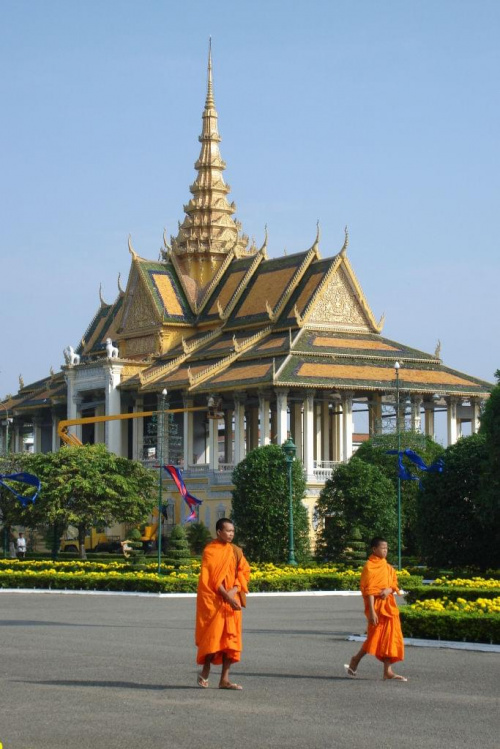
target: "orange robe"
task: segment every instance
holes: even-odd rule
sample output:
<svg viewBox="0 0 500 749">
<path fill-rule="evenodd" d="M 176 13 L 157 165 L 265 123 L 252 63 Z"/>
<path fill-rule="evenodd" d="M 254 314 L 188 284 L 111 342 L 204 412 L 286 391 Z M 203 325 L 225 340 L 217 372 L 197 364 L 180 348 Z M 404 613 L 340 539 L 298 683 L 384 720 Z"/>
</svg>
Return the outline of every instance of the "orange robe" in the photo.
<svg viewBox="0 0 500 749">
<path fill-rule="evenodd" d="M 207 655 L 215 653 L 212 664 L 222 664 L 222 654 L 228 656 L 233 663 L 240 660 L 242 649 L 242 612 L 233 610 L 229 604 L 225 602 L 218 590 L 222 584 L 227 591 L 235 586 L 247 593 L 250 574 L 250 568 L 244 556 L 240 560 L 238 569 L 233 545 L 215 539 L 206 546 L 203 554 L 197 596 L 195 642 L 198 649 L 197 656 L 197 664 L 203 664 Z"/>
<path fill-rule="evenodd" d="M 363 569 L 360 582 L 360 586 L 365 604 L 365 614 L 368 620 L 368 628 L 367 639 L 362 647 L 365 652 L 374 656 L 381 661 L 389 659 L 391 663 L 404 660 L 404 644 L 400 621 L 399 612 L 394 595 L 399 589 L 395 570 L 386 560 L 375 555 L 371 555 Z M 374 625 L 369 622 L 369 595 L 374 595 L 374 608 L 378 618 L 378 624 Z M 384 599 L 378 597 L 383 588 L 392 588 L 393 593 Z"/>
</svg>

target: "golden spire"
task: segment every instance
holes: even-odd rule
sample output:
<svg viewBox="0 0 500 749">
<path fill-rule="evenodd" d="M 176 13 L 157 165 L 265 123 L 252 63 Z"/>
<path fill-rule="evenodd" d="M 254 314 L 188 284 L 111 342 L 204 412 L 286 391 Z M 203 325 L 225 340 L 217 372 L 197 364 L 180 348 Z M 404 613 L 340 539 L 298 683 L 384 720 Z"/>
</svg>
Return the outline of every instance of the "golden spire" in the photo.
<svg viewBox="0 0 500 749">
<path fill-rule="evenodd" d="M 209 46 L 207 77 L 207 90 L 204 110 L 202 116 L 202 132 L 199 138 L 201 145 L 200 155 L 194 166 L 198 174 L 190 189 L 192 196 L 188 204 L 184 206 L 185 218 L 180 226 L 177 237 L 171 237 L 172 252 L 179 259 L 188 256 L 194 259 L 203 257 L 210 261 L 203 270 L 201 264 L 197 270 L 193 266 L 188 274 L 204 285 L 216 270 L 215 260 L 220 260 L 232 250 L 255 255 L 256 249 L 250 253 L 247 249 L 248 237 L 239 233 L 239 226 L 233 218 L 236 208 L 235 203 L 229 203 L 227 198 L 230 188 L 224 181 L 223 175 L 226 165 L 219 151 L 220 136 L 218 130 L 218 115 L 215 105 L 213 89 L 213 77 L 211 43 L 210 39 Z"/>
</svg>

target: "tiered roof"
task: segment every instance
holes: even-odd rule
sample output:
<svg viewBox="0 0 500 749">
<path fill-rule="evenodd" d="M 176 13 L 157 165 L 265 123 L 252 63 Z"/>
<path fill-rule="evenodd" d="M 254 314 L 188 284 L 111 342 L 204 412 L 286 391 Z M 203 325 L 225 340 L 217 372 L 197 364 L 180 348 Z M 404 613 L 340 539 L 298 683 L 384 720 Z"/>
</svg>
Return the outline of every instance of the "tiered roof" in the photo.
<svg viewBox="0 0 500 749">
<path fill-rule="evenodd" d="M 122 388 L 157 393 L 164 388 L 199 393 L 265 388 L 269 386 L 316 390 L 389 391 L 395 387 L 394 361 L 401 362 L 400 386 L 413 392 L 486 397 L 492 385 L 443 366 L 437 351 L 433 356 L 381 337 L 382 321 L 376 321 L 347 257 L 348 233 L 338 254 L 322 259 L 319 247 L 319 228 L 311 249 L 296 254 L 269 259 L 267 255 L 267 234 L 260 251 L 242 234 L 240 224 L 234 219 L 235 205 L 226 199 L 230 189 L 222 177 L 226 166 L 219 152 L 218 118 L 213 95 L 212 56 L 209 51 L 207 95 L 202 117 L 201 150 L 195 166 L 197 174 L 179 231 L 169 245 L 164 234 L 164 248 L 158 261 L 145 260 L 136 253 L 129 238 L 132 263 L 126 290 L 121 290 L 112 305 L 102 300 L 77 349 L 83 366 L 106 356 L 106 338 L 111 338 L 119 347 L 121 360 L 128 362 L 122 373 Z M 5 407 L 22 410 L 56 402 L 66 391 L 62 373 L 22 389 Z"/>
</svg>

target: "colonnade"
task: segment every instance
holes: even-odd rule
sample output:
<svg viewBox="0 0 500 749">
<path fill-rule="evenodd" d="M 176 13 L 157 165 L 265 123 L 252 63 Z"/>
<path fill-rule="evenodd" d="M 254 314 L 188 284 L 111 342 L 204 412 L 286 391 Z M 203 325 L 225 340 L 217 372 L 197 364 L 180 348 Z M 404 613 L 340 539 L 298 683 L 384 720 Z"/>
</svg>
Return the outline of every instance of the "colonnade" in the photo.
<svg viewBox="0 0 500 749">
<path fill-rule="evenodd" d="M 382 393 L 305 391 L 283 388 L 272 388 L 255 392 L 236 391 L 222 396 L 222 418 L 208 420 L 205 412 L 186 411 L 180 418 L 179 429 L 183 439 L 183 466 L 188 469 L 197 467 L 213 471 L 229 469 L 241 461 L 251 449 L 272 443 L 282 445 L 289 433 L 296 444 L 298 459 L 302 460 L 307 477 L 312 480 L 319 470 L 331 468 L 336 463 L 348 460 L 353 452 L 353 407 L 368 410 L 368 432 L 372 436 L 382 432 L 384 397 Z M 479 398 L 470 398 L 465 404 L 463 398 L 451 396 L 437 400 L 417 393 L 406 396 L 404 412 L 405 427 L 432 437 L 435 433 L 435 409 L 447 408 L 447 444 L 453 444 L 461 436 L 463 422 L 470 421 L 472 434 L 478 431 L 481 402 Z M 87 389 L 101 388 L 101 400 L 92 404 L 95 415 L 113 414 L 124 412 L 119 386 L 121 365 L 111 363 L 87 371 L 85 379 L 75 377 L 76 371 L 68 367 L 67 419 L 85 416 L 83 399 Z M 140 460 L 144 459 L 144 418 L 132 419 L 131 451 L 128 444 L 126 422 L 115 421 L 94 425 L 94 442 L 105 442 L 111 451 Z M 61 406 L 44 415 L 35 415 L 30 418 L 33 437 L 33 451 L 40 452 L 59 449 L 57 426 L 63 415 Z M 10 434 L 9 445 L 12 452 L 22 451 L 26 419 L 16 415 L 9 423 Z M 132 412 L 144 411 L 144 398 L 140 393 L 132 396 Z M 185 409 L 201 404 L 200 397 L 186 394 L 183 399 Z M 0 450 L 6 452 L 6 419 L 0 425 Z M 82 426 L 74 426 L 72 430 L 81 440 Z"/>
</svg>

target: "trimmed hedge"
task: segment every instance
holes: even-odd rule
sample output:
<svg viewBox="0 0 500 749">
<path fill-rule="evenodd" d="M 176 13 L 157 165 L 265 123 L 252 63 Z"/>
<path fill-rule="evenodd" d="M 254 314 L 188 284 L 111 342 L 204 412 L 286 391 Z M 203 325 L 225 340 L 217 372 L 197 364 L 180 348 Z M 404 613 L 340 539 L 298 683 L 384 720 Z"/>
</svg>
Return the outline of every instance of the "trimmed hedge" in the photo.
<svg viewBox="0 0 500 749">
<path fill-rule="evenodd" d="M 129 565 L 120 565 L 119 569 L 107 571 L 98 565 L 86 564 L 85 569 L 78 566 L 69 565 L 63 570 L 54 571 L 49 565 L 44 569 L 27 569 L 29 563 L 16 563 L 11 572 L 3 571 L 0 565 L 0 588 L 26 588 L 84 590 L 158 592 L 196 592 L 198 576 L 194 574 L 166 572 L 159 576 L 151 571 L 133 571 Z M 292 574 L 258 577 L 250 581 L 250 592 L 287 592 L 311 590 L 323 591 L 340 590 L 359 591 L 359 575 L 309 573 L 298 575 Z M 405 590 L 410 584 L 421 585 L 421 578 L 404 577 Z"/>
<path fill-rule="evenodd" d="M 433 612 L 416 611 L 403 606 L 400 610 L 401 622 L 404 636 L 409 637 L 440 640 L 500 644 L 500 617 L 494 614 L 476 614 L 453 611 Z"/>
<path fill-rule="evenodd" d="M 408 588 L 408 592 L 406 596 L 406 602 L 410 604 L 420 600 L 434 599 L 446 597 L 449 601 L 456 601 L 459 597 L 468 600 L 477 600 L 477 598 L 486 598 L 491 599 L 500 596 L 500 587 L 496 588 L 469 588 L 427 585 L 412 588 Z"/>
</svg>

